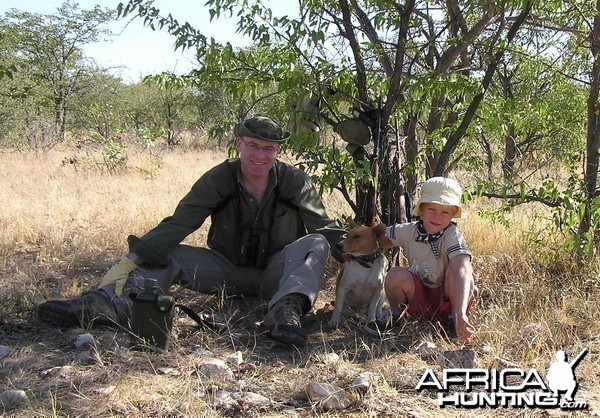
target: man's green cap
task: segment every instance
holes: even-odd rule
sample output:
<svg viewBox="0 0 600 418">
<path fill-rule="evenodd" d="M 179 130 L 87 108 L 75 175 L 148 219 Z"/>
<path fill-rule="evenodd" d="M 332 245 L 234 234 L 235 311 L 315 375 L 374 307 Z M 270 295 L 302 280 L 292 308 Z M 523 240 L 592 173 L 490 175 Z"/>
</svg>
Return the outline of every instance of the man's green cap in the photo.
<svg viewBox="0 0 600 418">
<path fill-rule="evenodd" d="M 269 118 L 258 116 L 247 119 L 235 125 L 233 132 L 236 138 L 243 137 L 248 137 L 255 138 L 278 143 L 282 143 L 287 141 L 292 134 L 288 131 L 282 131 L 281 127 Z"/>
</svg>

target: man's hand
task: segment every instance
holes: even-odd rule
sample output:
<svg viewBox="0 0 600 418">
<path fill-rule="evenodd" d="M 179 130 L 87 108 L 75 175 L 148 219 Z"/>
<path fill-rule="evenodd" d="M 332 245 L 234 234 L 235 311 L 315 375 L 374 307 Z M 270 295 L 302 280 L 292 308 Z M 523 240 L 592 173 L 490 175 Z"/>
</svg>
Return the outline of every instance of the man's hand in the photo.
<svg viewBox="0 0 600 418">
<path fill-rule="evenodd" d="M 118 263 L 112 266 L 103 278 L 100 287 L 108 285 L 115 285 L 115 295 L 121 296 L 126 282 L 130 273 L 139 266 L 126 256 L 123 256 Z"/>
</svg>

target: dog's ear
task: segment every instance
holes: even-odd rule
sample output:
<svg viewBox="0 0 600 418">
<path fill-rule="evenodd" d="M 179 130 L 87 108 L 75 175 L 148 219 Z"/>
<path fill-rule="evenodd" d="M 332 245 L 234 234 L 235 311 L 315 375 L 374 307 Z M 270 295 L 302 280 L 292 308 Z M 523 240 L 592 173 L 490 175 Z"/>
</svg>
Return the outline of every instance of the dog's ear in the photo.
<svg viewBox="0 0 600 418">
<path fill-rule="evenodd" d="M 379 244 L 379 248 L 394 248 L 395 246 L 391 240 L 386 234 L 386 225 L 382 223 L 378 223 L 377 225 L 372 228 L 376 240 Z"/>
<path fill-rule="evenodd" d="M 374 215 L 371 221 L 371 227 L 374 227 L 381 223 L 379 216 L 375 215 Z"/>
<path fill-rule="evenodd" d="M 356 223 L 352 217 L 348 216 L 346 217 L 346 221 L 351 228 L 354 228 L 358 226 L 358 224 Z"/>
<path fill-rule="evenodd" d="M 372 227 L 373 233 L 376 239 L 378 240 L 385 236 L 386 234 L 386 225 L 382 223 L 380 223 Z"/>
</svg>

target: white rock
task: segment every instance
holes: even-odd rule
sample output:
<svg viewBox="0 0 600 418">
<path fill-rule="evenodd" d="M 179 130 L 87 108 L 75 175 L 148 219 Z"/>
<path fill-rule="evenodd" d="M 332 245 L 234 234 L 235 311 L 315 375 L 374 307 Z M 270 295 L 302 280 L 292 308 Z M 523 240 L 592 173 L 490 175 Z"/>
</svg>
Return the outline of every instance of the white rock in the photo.
<svg viewBox="0 0 600 418">
<path fill-rule="evenodd" d="M 225 362 L 232 365 L 237 366 L 241 365 L 243 362 L 243 357 L 241 352 L 237 351 L 236 353 L 233 353 L 229 355 L 225 358 Z"/>
<path fill-rule="evenodd" d="M 181 373 L 178 369 L 169 367 L 161 367 L 156 370 L 161 374 L 166 375 L 179 376 L 182 374 Z"/>
<path fill-rule="evenodd" d="M 516 363 L 512 362 L 509 360 L 496 356 L 493 361 L 493 367 L 496 368 L 521 368 Z"/>
<path fill-rule="evenodd" d="M 77 336 L 75 341 L 74 344 L 76 348 L 81 349 L 86 349 L 94 347 L 96 347 L 96 341 L 92 335 L 88 333 L 84 334 L 81 334 Z"/>
<path fill-rule="evenodd" d="M 375 384 L 380 380 L 381 376 L 379 373 L 371 372 L 363 372 L 355 377 L 351 385 L 351 389 L 363 392 L 367 391 Z"/>
<path fill-rule="evenodd" d="M 437 359 L 440 353 L 438 346 L 432 342 L 425 342 L 419 346 L 418 351 L 420 356 L 422 360 L 427 361 L 431 361 Z"/>
<path fill-rule="evenodd" d="M 272 403 L 270 400 L 264 396 L 256 393 L 243 391 L 237 392 L 229 392 L 224 390 L 220 390 L 216 392 L 213 402 L 213 406 L 220 408 L 230 408 L 237 407 L 241 409 L 256 408 L 260 408 L 268 406 Z"/>
<path fill-rule="evenodd" d="M 12 351 L 12 350 L 10 347 L 2 345 L 0 345 L 0 358 L 3 358 L 8 356 Z"/>
<path fill-rule="evenodd" d="M 54 377 L 58 377 L 62 379 L 66 379 L 70 377 L 73 373 L 73 367 L 68 365 L 63 366 L 58 366 L 47 369 L 40 372 L 40 376 L 43 378 Z"/>
<path fill-rule="evenodd" d="M 214 354 L 210 351 L 202 348 L 196 348 L 191 354 L 194 356 L 203 356 L 212 357 L 213 355 Z"/>
<path fill-rule="evenodd" d="M 236 406 L 236 403 L 231 396 L 230 392 L 224 390 L 218 390 L 215 394 L 213 401 L 213 405 L 214 407 L 227 409 Z"/>
<path fill-rule="evenodd" d="M 340 359 L 340 356 L 336 353 L 331 352 L 326 354 L 322 356 L 322 361 L 327 365 L 332 365 L 338 363 Z"/>
<path fill-rule="evenodd" d="M 446 368 L 476 368 L 476 353 L 470 349 L 454 350 L 445 351 L 438 356 L 438 363 L 441 367 Z"/>
<path fill-rule="evenodd" d="M 28 404 L 29 400 L 24 390 L 6 390 L 0 394 L 0 405 L 2 405 L 5 410 L 15 409 L 16 408 Z"/>
<path fill-rule="evenodd" d="M 65 379 L 71 378 L 75 372 L 75 368 L 69 365 L 60 366 L 57 373 L 60 378 Z"/>
<path fill-rule="evenodd" d="M 252 407 L 260 408 L 261 407 L 269 406 L 271 403 L 270 399 L 262 395 L 256 393 L 250 392 L 235 392 L 231 394 L 231 398 L 236 401 L 239 406 L 243 408 Z"/>
<path fill-rule="evenodd" d="M 310 402 L 319 403 L 324 410 L 339 410 L 347 408 L 350 404 L 350 402 L 346 395 L 345 391 L 341 388 L 327 383 L 312 382 L 307 385 L 306 392 Z"/>
<path fill-rule="evenodd" d="M 112 385 L 110 386 L 102 387 L 94 390 L 95 393 L 102 395 L 108 395 L 112 393 L 116 388 L 116 386 Z"/>
<path fill-rule="evenodd" d="M 234 374 L 230 368 L 225 364 L 225 362 L 219 359 L 208 359 L 201 362 L 199 369 L 199 373 L 205 377 L 210 378 L 221 380 L 230 381 L 234 381 Z"/>
<path fill-rule="evenodd" d="M 518 331 L 517 336 L 518 338 L 523 339 L 529 339 L 533 336 L 537 334 L 538 334 L 542 327 L 542 323 L 532 323 L 526 325 Z"/>
<path fill-rule="evenodd" d="M 102 364 L 102 360 L 100 358 L 96 350 L 89 350 L 85 351 L 82 351 L 76 354 L 75 358 L 75 362 L 79 364 Z"/>
</svg>

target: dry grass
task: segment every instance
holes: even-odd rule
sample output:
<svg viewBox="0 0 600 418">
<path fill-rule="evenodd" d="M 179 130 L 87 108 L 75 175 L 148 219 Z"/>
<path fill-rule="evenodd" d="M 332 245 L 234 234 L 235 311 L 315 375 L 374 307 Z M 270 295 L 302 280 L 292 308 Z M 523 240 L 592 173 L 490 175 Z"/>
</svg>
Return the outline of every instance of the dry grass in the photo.
<svg viewBox="0 0 600 418">
<path fill-rule="evenodd" d="M 227 157 L 222 152 L 167 152 L 158 157 L 140 153 L 131 157 L 128 171 L 112 172 L 90 169 L 92 160 L 79 159 L 78 164 L 61 164 L 71 150 L 55 150 L 43 155 L 8 153 L 0 154 L 0 278 L 2 282 L 0 312 L 0 344 L 12 348 L 10 356 L 0 359 L 0 390 L 23 389 L 31 400 L 27 407 L 5 413 L 17 416 L 239 416 L 434 416 L 547 416 L 549 412 L 541 409 L 524 411 L 508 408 L 493 410 L 439 409 L 433 396 L 413 390 L 425 369 L 440 367 L 422 360 L 415 350 L 422 342 L 431 341 L 444 349 L 458 349 L 444 339 L 432 324 L 412 320 L 398 337 L 380 341 L 365 337 L 355 322 L 349 321 L 333 332 L 325 327 L 331 313 L 332 281 L 339 266 L 332 261 L 327 271 L 328 279 L 314 311 L 306 319 L 311 345 L 301 350 L 286 349 L 255 331 L 265 306 L 259 300 L 201 296 L 178 288 L 173 291 L 191 307 L 218 309 L 230 322 L 226 334 L 186 332 L 186 318 L 176 318 L 180 333 L 168 353 L 161 355 L 128 351 L 126 334 L 113 330 L 90 330 L 99 342 L 94 363 L 81 362 L 72 341 L 82 330 L 59 330 L 46 327 L 34 317 L 34 304 L 49 298 L 70 297 L 95 286 L 108 267 L 125 251 L 126 234 L 141 234 L 171 212 L 175 205 L 204 170 Z M 578 397 L 587 400 L 598 415 L 600 394 L 600 307 L 597 265 L 579 266 L 566 255 L 558 256 L 549 237 L 533 248 L 525 236 L 538 221 L 525 208 L 512 214 L 511 227 L 491 223 L 476 213 L 486 201 L 469 204 L 469 217 L 460 224 L 474 253 L 481 295 L 471 316 L 479 331 L 474 345 L 480 368 L 497 367 L 498 356 L 526 368 L 546 369 L 558 349 L 573 355 L 585 347 L 591 351 L 576 371 L 580 385 Z M 323 411 L 308 401 L 303 391 L 311 380 L 347 387 L 360 371 L 378 371 L 384 378 L 366 395 L 354 397 L 351 407 L 338 413 Z M 237 382 L 227 383 L 200 378 L 196 369 L 202 357 L 194 354 L 200 348 L 211 351 L 219 358 L 240 350 L 245 360 L 235 371 Z M 213 407 L 215 392 L 221 389 L 254 391 L 272 399 L 272 406 L 261 410 L 241 406 L 233 411 Z M 341 217 L 349 212 L 339 195 L 324 198 L 331 216 Z M 187 239 L 190 243 L 202 245 L 208 226 Z M 338 362 L 327 361 L 328 352 L 340 355 Z"/>
</svg>

